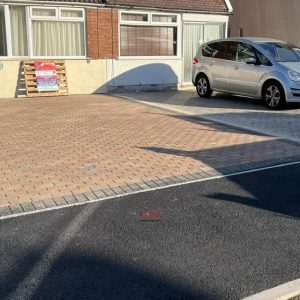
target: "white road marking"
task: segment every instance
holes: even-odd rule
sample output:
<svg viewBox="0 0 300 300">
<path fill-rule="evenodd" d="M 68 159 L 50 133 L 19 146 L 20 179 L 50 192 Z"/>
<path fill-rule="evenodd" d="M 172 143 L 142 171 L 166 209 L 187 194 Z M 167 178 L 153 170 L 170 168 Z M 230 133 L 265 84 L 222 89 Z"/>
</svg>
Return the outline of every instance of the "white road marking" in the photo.
<svg viewBox="0 0 300 300">
<path fill-rule="evenodd" d="M 288 300 L 300 295 L 300 279 L 296 279 L 298 280 L 291 281 L 282 285 L 276 287 L 262 292 L 249 297 L 242 299 L 245 300 Z"/>
<path fill-rule="evenodd" d="M 33 211 L 21 213 L 0 217 L 0 220 L 2 220 L 14 218 L 29 215 L 60 209 L 77 206 L 80 206 L 92 203 L 95 203 L 111 199 L 115 199 L 131 195 L 139 194 L 148 192 L 153 191 L 166 189 L 196 183 L 219 179 L 237 176 L 247 174 L 268 170 L 291 166 L 300 164 L 300 161 L 296 161 L 294 162 L 280 164 L 272 166 L 253 169 L 245 171 L 238 172 L 227 174 L 214 176 L 212 177 L 192 180 L 180 183 L 176 183 L 160 187 L 156 187 L 138 191 L 130 192 L 118 195 L 111 196 L 88 201 L 84 202 L 70 204 L 49 208 Z"/>
<path fill-rule="evenodd" d="M 33 267 L 22 282 L 19 283 L 15 291 L 9 295 L 8 299 L 32 299 L 34 294 L 41 284 L 55 262 L 59 257 L 65 250 L 69 242 L 74 238 L 76 234 L 92 214 L 98 206 L 86 206 L 72 221 L 61 233 L 56 241 L 52 245 L 49 249 L 42 257 Z"/>
</svg>

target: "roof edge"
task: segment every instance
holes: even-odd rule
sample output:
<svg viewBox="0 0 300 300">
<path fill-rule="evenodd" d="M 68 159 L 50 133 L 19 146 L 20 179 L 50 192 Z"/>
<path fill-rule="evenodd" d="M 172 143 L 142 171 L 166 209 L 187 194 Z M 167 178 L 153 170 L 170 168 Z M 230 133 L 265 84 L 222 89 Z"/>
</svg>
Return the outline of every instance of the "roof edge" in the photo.
<svg viewBox="0 0 300 300">
<path fill-rule="evenodd" d="M 185 9 L 159 8 L 151 6 L 151 7 L 144 6 L 128 5 L 107 4 L 106 4 L 105 7 L 115 8 L 124 9 L 130 9 L 149 10 L 164 11 L 169 11 L 181 13 L 193 13 L 208 14 L 225 15 L 232 14 L 232 13 L 228 11 L 221 11 L 201 10 L 193 10 Z"/>
<path fill-rule="evenodd" d="M 228 13 L 231 14 L 233 13 L 233 8 L 231 4 L 230 0 L 224 0 L 226 5 L 228 9 Z"/>
<path fill-rule="evenodd" d="M 193 13 L 210 14 L 225 15 L 232 14 L 233 9 L 231 5 L 230 0 L 224 0 L 226 5 L 228 9 L 227 11 L 223 11 L 201 10 L 181 9 L 171 8 L 159 8 L 151 6 L 147 6 L 127 5 L 109 4 L 109 0 L 106 4 L 101 1 L 98 3 L 89 3 L 77 1 L 76 0 L 71 2 L 62 0 L 52 1 L 45 1 L 41 2 L 40 0 L 0 0 L 0 3 L 9 4 L 29 4 L 48 5 L 53 6 L 57 4 L 65 6 L 69 6 L 92 7 L 102 7 L 126 9 L 138 9 L 142 10 L 144 9 L 160 11 L 169 11 L 185 13 Z"/>
</svg>

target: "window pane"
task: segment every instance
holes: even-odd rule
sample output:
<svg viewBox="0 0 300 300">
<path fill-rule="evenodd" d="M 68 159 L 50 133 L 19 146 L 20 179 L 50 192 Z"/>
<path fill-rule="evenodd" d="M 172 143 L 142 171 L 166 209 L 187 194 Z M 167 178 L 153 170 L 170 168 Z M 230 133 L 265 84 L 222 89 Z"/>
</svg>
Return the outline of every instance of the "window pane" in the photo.
<svg viewBox="0 0 300 300">
<path fill-rule="evenodd" d="M 259 51 L 260 50 L 255 49 L 256 55 L 258 56 L 259 60 L 262 65 L 271 66 L 272 64 L 266 56 Z"/>
<path fill-rule="evenodd" d="M 121 56 L 173 56 L 177 55 L 177 28 L 171 27 L 166 27 L 134 26 L 121 26 Z"/>
<path fill-rule="evenodd" d="M 213 50 L 212 45 L 215 45 L 213 44 L 209 44 L 205 46 L 202 49 L 202 55 L 205 57 L 212 57 L 213 53 L 214 48 Z"/>
<path fill-rule="evenodd" d="M 220 59 L 229 60 L 235 60 L 235 55 L 236 43 L 232 41 L 227 41 L 229 42 L 217 42 L 210 45 L 213 49 L 212 57 Z"/>
<path fill-rule="evenodd" d="M 155 22 L 174 23 L 178 22 L 177 21 L 177 16 L 163 15 L 153 15 L 152 17 L 152 21 Z"/>
<path fill-rule="evenodd" d="M 224 27 L 225 29 L 225 25 L 223 24 L 205 24 L 204 31 L 204 41 L 205 43 L 211 41 L 222 38 L 224 38 L 225 32 Z"/>
<path fill-rule="evenodd" d="M 193 59 L 197 53 L 201 44 L 203 43 L 204 25 L 202 24 L 198 24 L 194 23 L 196 24 L 185 24 L 183 30 L 183 44 L 184 66 L 184 82 L 191 82 L 192 70 L 192 63 Z"/>
<path fill-rule="evenodd" d="M 19 6 L 13 6 L 9 8 L 10 10 L 11 27 L 12 45 L 12 52 L 13 56 L 28 56 L 27 35 L 26 18 L 25 7 Z"/>
<path fill-rule="evenodd" d="M 81 18 L 83 17 L 83 13 L 82 11 L 72 10 L 61 10 L 61 17 L 72 18 Z"/>
<path fill-rule="evenodd" d="M 7 52 L 6 35 L 5 18 L 4 11 L 4 7 L 0 7 L 0 56 L 7 56 Z"/>
<path fill-rule="evenodd" d="M 254 50 L 251 45 L 249 45 L 244 43 L 240 43 L 238 44 L 237 53 L 237 61 L 241 62 L 245 62 L 248 58 L 255 58 L 256 60 L 256 55 Z"/>
<path fill-rule="evenodd" d="M 147 22 L 148 20 L 148 15 L 146 14 L 134 14 L 126 13 L 122 13 L 122 17 L 121 17 L 123 21 L 130 21 L 143 22 Z"/>
<path fill-rule="evenodd" d="M 32 12 L 33 16 L 37 16 L 50 17 L 55 17 L 56 15 L 56 9 L 48 9 L 36 8 L 32 8 Z"/>
<path fill-rule="evenodd" d="M 73 22 L 39 21 L 32 21 L 33 56 L 85 56 L 84 28 L 84 22 Z"/>
</svg>

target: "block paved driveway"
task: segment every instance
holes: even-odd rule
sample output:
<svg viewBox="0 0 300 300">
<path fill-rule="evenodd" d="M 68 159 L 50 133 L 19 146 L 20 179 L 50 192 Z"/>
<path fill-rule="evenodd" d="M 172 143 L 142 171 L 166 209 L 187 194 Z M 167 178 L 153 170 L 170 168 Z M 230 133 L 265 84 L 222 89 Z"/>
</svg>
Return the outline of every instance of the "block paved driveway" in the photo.
<svg viewBox="0 0 300 300">
<path fill-rule="evenodd" d="M 196 92 L 193 88 L 177 92 L 158 92 L 139 94 L 127 94 L 123 96 L 150 104 L 157 107 L 166 108 L 175 112 L 200 117 L 207 120 L 214 121 L 241 128 L 254 130 L 261 133 L 300 142 L 300 104 L 290 104 L 288 109 L 280 111 L 274 111 L 267 108 L 261 100 L 259 100 L 216 93 L 209 99 L 203 98 L 199 98 Z"/>
<path fill-rule="evenodd" d="M 300 146 L 296 143 L 263 134 L 257 134 L 208 121 L 187 116 L 183 114 L 141 104 L 111 96 L 98 95 L 27 99 L 0 99 L 0 215 L 4 215 L 70 203 L 90 200 L 107 196 L 184 181 L 279 163 L 300 160 Z"/>
</svg>

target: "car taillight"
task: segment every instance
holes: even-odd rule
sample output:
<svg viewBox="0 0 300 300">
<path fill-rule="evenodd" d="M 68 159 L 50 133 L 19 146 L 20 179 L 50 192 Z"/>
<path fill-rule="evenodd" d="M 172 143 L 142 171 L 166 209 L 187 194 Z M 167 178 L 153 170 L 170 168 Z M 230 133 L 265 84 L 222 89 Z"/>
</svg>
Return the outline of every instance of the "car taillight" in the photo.
<svg viewBox="0 0 300 300">
<path fill-rule="evenodd" d="M 193 64 L 198 64 L 199 62 L 198 58 L 196 56 L 193 60 Z"/>
</svg>

